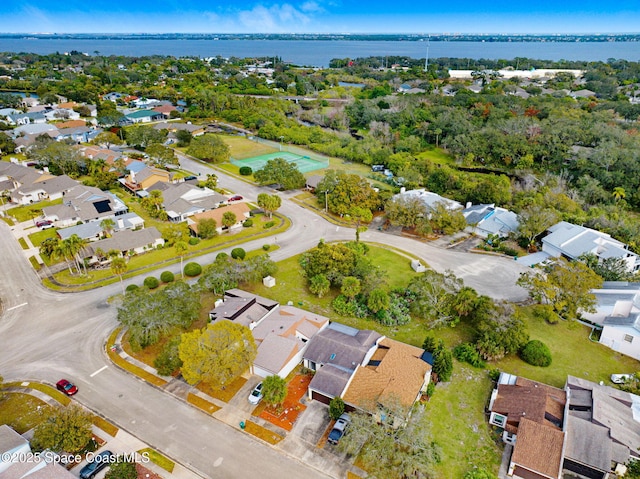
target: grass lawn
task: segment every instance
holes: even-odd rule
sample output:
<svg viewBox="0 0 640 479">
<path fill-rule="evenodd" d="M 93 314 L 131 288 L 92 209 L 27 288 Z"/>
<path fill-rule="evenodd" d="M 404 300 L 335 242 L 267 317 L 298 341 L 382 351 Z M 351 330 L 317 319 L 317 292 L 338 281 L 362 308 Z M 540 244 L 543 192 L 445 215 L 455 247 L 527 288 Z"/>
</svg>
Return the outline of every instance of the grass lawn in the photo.
<svg viewBox="0 0 640 479">
<path fill-rule="evenodd" d="M 138 451 L 139 455 L 146 454 L 152 462 L 170 473 L 172 472 L 176 464 L 168 458 L 154 450 L 150 448 L 145 448 Z"/>
<path fill-rule="evenodd" d="M 634 373 L 640 370 L 640 362 L 616 352 L 598 343 L 590 341 L 588 337 L 591 329 L 576 322 L 561 321 L 555 325 L 551 325 L 530 315 L 526 314 L 526 318 L 531 339 L 538 339 L 545 343 L 551 351 L 553 361 L 550 367 L 545 368 L 532 366 L 514 356 L 509 357 L 489 366 L 498 368 L 503 371 L 525 377 L 561 388 L 565 386 L 567 375 L 571 375 L 584 378 L 594 382 L 604 381 L 608 385 L 613 385 L 610 381 L 610 375 L 614 373 Z M 525 308 L 524 312 L 529 313 L 530 309 Z"/>
<path fill-rule="evenodd" d="M 197 389 L 212 397 L 228 403 L 242 387 L 246 383 L 246 379 L 244 377 L 240 376 L 231 383 L 227 385 L 224 389 L 216 388 L 212 387 L 210 384 L 203 382 L 198 383 L 196 386 Z"/>
<path fill-rule="evenodd" d="M 438 384 L 434 394 L 427 404 L 425 419 L 430 423 L 432 436 L 442 450 L 442 460 L 434 472 L 434 477 L 462 478 L 467 471 L 475 466 L 485 468 L 496 473 L 501 459 L 501 449 L 493 439 L 484 412 L 493 385 L 484 370 L 478 370 L 454 360 L 454 370 L 451 382 Z"/>
<path fill-rule="evenodd" d="M 13 428 L 18 434 L 22 434 L 36 426 L 48 417 L 54 412 L 55 408 L 45 403 L 39 399 L 28 394 L 7 392 L 0 401 L 0 424 L 5 424 Z"/>
<path fill-rule="evenodd" d="M 56 228 L 50 228 L 38 231 L 29 235 L 29 238 L 34 246 L 36 247 L 40 246 L 43 241 L 49 238 L 57 237 Z"/>
<path fill-rule="evenodd" d="M 245 137 L 228 135 L 218 135 L 229 147 L 231 157 L 235 159 L 244 159 L 271 153 L 278 151 L 277 149 L 267 145 L 250 140 Z"/>
<path fill-rule="evenodd" d="M 16 218 L 20 222 L 31 220 L 36 217 L 42 215 L 42 209 L 49 206 L 55 205 L 62 204 L 62 198 L 56 200 L 50 201 L 44 201 L 36 203 L 30 205 L 18 206 L 7 210 L 7 214 Z"/>
<path fill-rule="evenodd" d="M 25 250 L 29 249 L 29 246 L 27 244 L 25 239 L 21 237 L 17 239 L 19 240 L 18 241 L 23 250 Z"/>
<path fill-rule="evenodd" d="M 433 148 L 433 149 L 422 152 L 416 156 L 420 159 L 426 159 L 436 164 L 442 165 L 444 164 L 448 165 L 453 166 L 455 165 L 454 158 L 450 155 L 446 153 L 440 148 Z"/>
</svg>

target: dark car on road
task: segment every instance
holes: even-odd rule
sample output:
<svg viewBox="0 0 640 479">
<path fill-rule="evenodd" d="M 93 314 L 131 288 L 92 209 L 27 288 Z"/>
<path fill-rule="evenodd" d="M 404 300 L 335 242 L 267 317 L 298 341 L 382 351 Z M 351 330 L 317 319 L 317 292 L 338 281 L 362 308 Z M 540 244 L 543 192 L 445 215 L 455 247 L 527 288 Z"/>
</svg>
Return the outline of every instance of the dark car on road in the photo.
<svg viewBox="0 0 640 479">
<path fill-rule="evenodd" d="M 328 437 L 328 442 L 331 444 L 337 444 L 343 436 L 347 428 L 351 421 L 350 417 L 347 413 L 343 413 L 336 422 Z"/>
<path fill-rule="evenodd" d="M 100 471 L 111 464 L 111 462 L 115 462 L 116 457 L 110 450 L 105 450 L 94 456 L 92 460 L 87 463 L 81 470 L 79 474 L 81 479 L 91 479 Z"/>
<path fill-rule="evenodd" d="M 69 381 L 65 379 L 60 379 L 56 384 L 57 389 L 65 394 L 69 396 L 71 396 L 77 393 L 78 391 L 78 387 L 73 384 Z"/>
<path fill-rule="evenodd" d="M 243 200 L 243 196 L 239 195 L 236 195 L 229 198 L 230 203 L 232 201 L 239 201 Z"/>
</svg>

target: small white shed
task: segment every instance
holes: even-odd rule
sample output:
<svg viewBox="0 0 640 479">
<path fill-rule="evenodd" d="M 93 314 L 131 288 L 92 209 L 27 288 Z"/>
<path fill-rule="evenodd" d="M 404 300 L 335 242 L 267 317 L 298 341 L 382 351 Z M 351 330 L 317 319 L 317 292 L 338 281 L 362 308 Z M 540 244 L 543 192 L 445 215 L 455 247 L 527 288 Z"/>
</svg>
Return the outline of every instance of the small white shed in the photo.
<svg viewBox="0 0 640 479">
<path fill-rule="evenodd" d="M 268 276 L 263 278 L 263 285 L 266 287 L 270 288 L 275 286 L 276 284 L 276 280 L 272 276 Z"/>
<path fill-rule="evenodd" d="M 412 260 L 411 262 L 411 266 L 413 270 L 419 273 L 425 272 L 426 271 L 426 267 L 424 265 L 423 266 L 419 260 Z"/>
</svg>

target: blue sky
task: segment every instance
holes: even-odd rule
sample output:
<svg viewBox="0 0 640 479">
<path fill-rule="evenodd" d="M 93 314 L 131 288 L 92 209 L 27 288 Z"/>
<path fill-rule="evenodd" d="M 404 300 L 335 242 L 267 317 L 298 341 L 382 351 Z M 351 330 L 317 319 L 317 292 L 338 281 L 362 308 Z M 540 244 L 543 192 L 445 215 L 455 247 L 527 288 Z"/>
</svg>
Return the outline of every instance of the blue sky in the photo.
<svg viewBox="0 0 640 479">
<path fill-rule="evenodd" d="M 419 0 L 411 2 L 344 0 L 310 0 L 283 2 L 274 1 L 162 0 L 132 0 L 125 2 L 118 0 L 2 0 L 0 7 L 0 32 L 109 33 L 164 33 L 168 32 L 205 33 L 523 33 L 640 33 L 640 8 L 637 0 L 538 0 L 525 2 L 516 0 Z"/>
</svg>

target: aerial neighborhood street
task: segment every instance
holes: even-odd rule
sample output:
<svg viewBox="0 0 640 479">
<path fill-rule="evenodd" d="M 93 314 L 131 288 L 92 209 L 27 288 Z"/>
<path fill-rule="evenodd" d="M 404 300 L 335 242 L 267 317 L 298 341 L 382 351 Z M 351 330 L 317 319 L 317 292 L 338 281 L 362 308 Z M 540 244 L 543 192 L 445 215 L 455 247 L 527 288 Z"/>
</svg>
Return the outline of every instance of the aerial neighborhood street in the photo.
<svg viewBox="0 0 640 479">
<path fill-rule="evenodd" d="M 428 58 L 432 37 L 404 39 L 426 45 L 427 59 L 394 56 L 332 59 L 328 67 L 296 66 L 283 58 L 128 56 L 72 51 L 45 54 L 0 52 L 0 479 L 324 479 L 573 479 L 640 478 L 640 212 L 639 177 L 640 64 L 625 60 L 513 60 Z M 213 38 L 215 45 L 245 41 Z"/>
<path fill-rule="evenodd" d="M 118 283 L 85 292 L 59 293 L 46 289 L 23 254 L 8 225 L 2 222 L 0 236 L 3 273 L 0 277 L 0 289 L 4 311 L 0 323 L 0 369 L 8 380 L 37 380 L 52 384 L 57 377 L 72 377 L 82 391 L 75 399 L 102 415 L 178 462 L 206 477 L 221 478 L 249 475 L 269 478 L 290 477 L 324 477 L 332 468 L 314 469 L 291 457 L 256 441 L 215 419 L 203 417 L 202 413 L 162 391 L 131 376 L 110 363 L 104 351 L 105 339 L 116 325 L 115 308 L 108 299 L 121 291 Z M 363 240 L 410 251 L 438 270 L 451 269 L 469 285 L 493 297 L 518 301 L 526 298 L 526 292 L 514 284 L 523 266 L 503 258 L 450 251 L 420 242 L 370 230 L 362 235 Z M 273 253 L 273 260 L 280 260 L 312 248 L 322 237 L 327 241 L 352 240 L 354 229 L 336 226 L 285 198 L 280 212 L 292 220 L 292 228 L 276 237 L 280 248 Z M 221 185 L 252 200 L 265 188 L 255 187 L 216 170 Z M 212 171 L 205 165 L 181 156 L 181 164 L 186 169 L 203 175 Z M 260 247 L 265 241 L 257 240 L 244 245 L 249 250 Z M 212 261 L 215 254 L 202 258 L 203 262 Z M 245 460 L 248 453 L 253 461 Z"/>
</svg>

